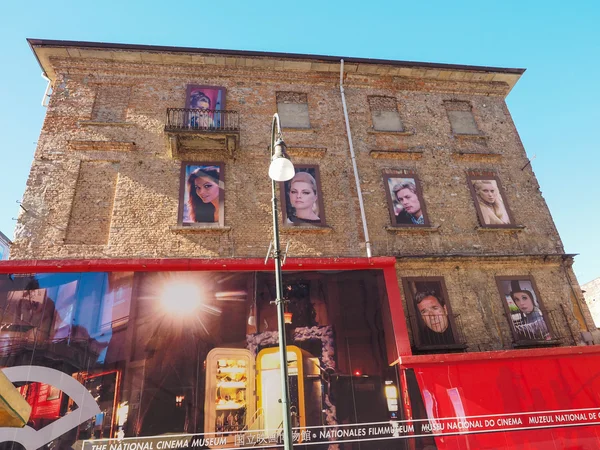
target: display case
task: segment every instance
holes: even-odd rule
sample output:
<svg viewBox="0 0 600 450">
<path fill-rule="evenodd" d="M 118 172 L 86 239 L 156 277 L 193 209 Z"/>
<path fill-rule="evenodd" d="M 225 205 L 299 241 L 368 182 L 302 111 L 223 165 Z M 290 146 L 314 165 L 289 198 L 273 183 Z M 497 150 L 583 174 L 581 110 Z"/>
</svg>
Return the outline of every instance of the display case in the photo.
<svg viewBox="0 0 600 450">
<path fill-rule="evenodd" d="M 295 346 L 287 346 L 287 353 L 290 399 L 290 408 L 292 427 L 299 427 L 323 425 L 322 414 L 323 408 L 321 370 L 318 358 L 307 352 Z M 266 348 L 259 352 L 257 358 L 257 391 L 258 409 L 266 431 L 270 433 L 282 427 L 283 415 L 280 401 L 281 395 L 281 372 L 279 348 Z"/>
<path fill-rule="evenodd" d="M 221 348 L 215 348 L 208 353 L 206 361 L 205 429 L 205 433 L 227 434 L 248 429 L 254 416 L 256 403 L 255 396 L 255 374 L 254 359 L 250 351 L 243 349 Z"/>
</svg>

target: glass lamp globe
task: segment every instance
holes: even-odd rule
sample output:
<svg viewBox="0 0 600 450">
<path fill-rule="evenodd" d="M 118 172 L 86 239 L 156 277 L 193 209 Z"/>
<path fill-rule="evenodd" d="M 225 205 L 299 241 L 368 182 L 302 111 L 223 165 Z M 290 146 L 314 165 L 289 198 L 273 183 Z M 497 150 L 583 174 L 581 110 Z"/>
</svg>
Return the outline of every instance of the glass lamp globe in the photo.
<svg viewBox="0 0 600 450">
<path fill-rule="evenodd" d="M 269 176 L 272 180 L 280 182 L 287 181 L 294 177 L 295 173 L 294 167 L 291 161 L 284 157 L 279 157 L 272 160 L 269 169 Z"/>
</svg>

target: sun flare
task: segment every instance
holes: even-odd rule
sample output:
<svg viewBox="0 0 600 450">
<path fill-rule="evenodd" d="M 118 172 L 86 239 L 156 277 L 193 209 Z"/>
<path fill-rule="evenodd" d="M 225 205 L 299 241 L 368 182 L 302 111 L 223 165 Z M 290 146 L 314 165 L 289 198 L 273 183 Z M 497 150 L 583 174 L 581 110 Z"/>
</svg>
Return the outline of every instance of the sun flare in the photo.
<svg viewBox="0 0 600 450">
<path fill-rule="evenodd" d="M 165 312 L 177 316 L 185 316 L 192 313 L 204 303 L 204 299 L 200 289 L 196 284 L 188 281 L 172 281 L 165 284 L 160 295 L 160 303 Z"/>
</svg>

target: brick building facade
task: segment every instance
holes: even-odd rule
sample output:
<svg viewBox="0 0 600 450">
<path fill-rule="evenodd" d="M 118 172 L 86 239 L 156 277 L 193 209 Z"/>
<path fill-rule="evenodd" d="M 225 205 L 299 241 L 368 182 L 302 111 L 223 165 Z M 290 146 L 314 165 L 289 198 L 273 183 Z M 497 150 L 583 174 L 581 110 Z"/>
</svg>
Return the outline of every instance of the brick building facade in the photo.
<svg viewBox="0 0 600 450">
<path fill-rule="evenodd" d="M 326 226 L 282 227 L 282 240 L 290 243 L 290 257 L 359 257 L 365 254 L 365 243 L 340 94 L 340 60 L 330 57 L 44 41 L 31 40 L 30 45 L 52 83 L 53 91 L 23 201 L 29 212 L 20 215 L 11 257 L 15 259 L 92 258 L 261 258 L 267 250 L 270 230 L 270 193 L 266 170 L 271 113 L 280 110 L 289 151 L 294 163 L 319 166 Z M 346 59 L 342 76 L 373 256 L 395 256 L 398 277 L 443 277 L 454 316 L 459 316 L 468 351 L 510 349 L 514 343 L 496 282 L 498 276 L 532 277 L 562 345 L 581 343 L 580 333 L 595 328 L 571 268 L 572 256 L 566 254 L 504 100 L 524 70 Z M 224 164 L 224 223 L 218 227 L 184 227 L 178 222 L 181 160 Z M 198 132 L 194 144 L 185 133 L 165 132 L 167 108 L 185 108 L 187 85 L 223 86 L 226 90 L 226 110 L 236 111 L 239 127 L 230 136 Z M 427 226 L 395 227 L 389 209 L 384 174 L 418 178 L 428 218 Z M 512 218 L 508 226 L 488 227 L 479 216 L 467 177 L 481 175 L 497 178 Z"/>
<path fill-rule="evenodd" d="M 283 273 L 290 380 L 290 411 L 296 442 L 319 450 L 509 448 L 598 445 L 596 427 L 562 428 L 563 418 L 542 420 L 531 415 L 570 411 L 568 426 L 596 425 L 600 387 L 597 380 L 598 352 L 592 334 L 596 330 L 571 267 L 574 255 L 566 254 L 504 100 L 525 70 L 303 55 L 39 40 L 28 41 L 53 89 L 24 197 L 9 261 L 0 263 L 0 362 L 32 406 L 30 425 L 21 431 L 0 430 L 0 450 L 14 440 L 30 448 L 117 448 L 125 437 L 128 448 L 267 448 L 281 441 L 280 377 L 273 263 L 265 260 L 272 234 L 271 181 L 267 174 L 273 112 L 278 112 L 296 176 L 279 186 L 281 240 L 289 247 Z M 68 418 L 77 402 L 80 422 Z"/>
</svg>

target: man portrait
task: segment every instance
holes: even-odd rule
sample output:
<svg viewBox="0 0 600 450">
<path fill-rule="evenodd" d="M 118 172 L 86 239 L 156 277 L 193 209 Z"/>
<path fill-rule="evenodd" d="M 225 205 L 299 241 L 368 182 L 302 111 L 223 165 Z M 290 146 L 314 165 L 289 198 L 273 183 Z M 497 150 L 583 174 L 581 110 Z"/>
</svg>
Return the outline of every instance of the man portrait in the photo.
<svg viewBox="0 0 600 450">
<path fill-rule="evenodd" d="M 418 180 L 415 176 L 407 177 L 402 177 L 390 175 L 386 175 L 388 191 L 388 200 L 392 225 L 397 226 L 423 226 L 428 224 L 424 203 Z"/>
<path fill-rule="evenodd" d="M 506 226 L 512 223 L 505 200 L 501 191 L 499 180 L 492 177 L 482 178 L 478 177 L 469 179 L 470 186 L 477 210 L 480 221 L 482 226 Z"/>
<path fill-rule="evenodd" d="M 510 320 L 513 331 L 517 340 L 533 341 L 546 341 L 552 338 L 547 318 L 543 312 L 544 308 L 534 286 L 533 279 L 527 278 L 497 277 L 497 283 L 503 299 L 503 305 Z"/>
<path fill-rule="evenodd" d="M 409 278 L 403 280 L 406 295 L 412 317 L 413 334 L 417 346 L 441 346 L 457 344 L 453 319 L 442 278 Z"/>
</svg>

